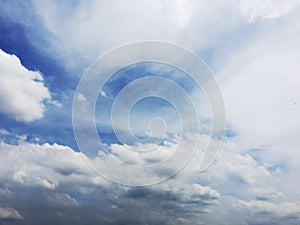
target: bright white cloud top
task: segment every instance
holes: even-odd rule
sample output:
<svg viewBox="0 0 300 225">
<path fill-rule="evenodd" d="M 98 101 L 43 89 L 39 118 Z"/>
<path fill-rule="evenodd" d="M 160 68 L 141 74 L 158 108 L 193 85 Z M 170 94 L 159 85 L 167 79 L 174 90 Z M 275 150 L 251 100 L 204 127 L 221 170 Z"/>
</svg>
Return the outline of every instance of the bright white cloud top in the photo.
<svg viewBox="0 0 300 225">
<path fill-rule="evenodd" d="M 49 90 L 45 87 L 43 83 L 43 79 L 42 75 L 38 72 L 29 70 L 23 66 L 17 56 L 8 54 L 0 49 L 0 112 L 18 120 L 27 122 L 42 118 L 44 114 L 45 108 L 43 101 L 51 98 Z"/>
</svg>

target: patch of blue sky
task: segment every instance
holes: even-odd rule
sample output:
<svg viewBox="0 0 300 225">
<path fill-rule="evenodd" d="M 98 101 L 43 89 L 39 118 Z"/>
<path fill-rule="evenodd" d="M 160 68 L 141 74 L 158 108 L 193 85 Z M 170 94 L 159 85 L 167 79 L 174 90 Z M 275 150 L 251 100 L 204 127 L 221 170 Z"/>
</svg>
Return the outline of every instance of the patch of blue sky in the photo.
<svg viewBox="0 0 300 225">
<path fill-rule="evenodd" d="M 60 64 L 58 59 L 50 56 L 44 52 L 37 46 L 33 45 L 32 36 L 28 37 L 28 28 L 23 25 L 5 19 L 0 17 L 0 31 L 1 35 L 0 40 L 0 48 L 7 53 L 11 54 L 15 54 L 21 61 L 23 65 L 29 70 L 38 71 L 42 73 L 44 77 L 44 83 L 50 90 L 53 93 L 59 92 L 70 89 L 75 89 L 78 81 L 73 78 L 71 79 L 67 74 L 67 72 Z M 47 43 L 40 43 L 41 47 Z"/>
<path fill-rule="evenodd" d="M 0 17 L 0 48 L 4 51 L 10 54 L 15 54 L 21 61 L 24 66 L 30 70 L 38 71 L 44 76 L 44 83 L 51 93 L 52 99 L 62 103 L 62 108 L 59 108 L 49 103 L 45 102 L 46 108 L 45 117 L 39 120 L 29 123 L 20 122 L 10 118 L 2 114 L 0 116 L 1 123 L 0 124 L 1 128 L 17 134 L 27 134 L 28 141 L 33 141 L 38 139 L 42 144 L 43 142 L 64 144 L 77 149 L 73 135 L 71 119 L 71 113 L 72 97 L 77 84 L 79 80 L 78 78 L 71 78 L 66 71 L 61 65 L 58 60 L 41 50 L 38 45 L 42 46 L 46 44 L 36 39 L 29 32 L 34 27 L 29 27 L 25 24 L 21 24 L 9 19 L 5 18 L 6 14 L 9 10 L 17 10 L 8 8 L 8 6 L 12 7 L 9 3 L 5 9 L 5 1 L 1 9 L 0 9 L 2 17 Z M 29 10 L 29 5 L 25 3 L 24 11 Z M 24 14 L 24 12 L 16 12 L 16 16 L 20 16 Z M 6 138 L 7 143 L 13 140 L 9 138 Z M 21 0 L 20 2 L 15 2 L 12 4 L 22 4 Z M 37 45 L 32 45 L 34 39 Z M 28 20 L 27 16 L 24 20 Z M 39 27 L 34 28 L 39 29 Z"/>
<path fill-rule="evenodd" d="M 139 63 L 131 64 L 131 65 L 124 67 L 113 75 L 106 84 L 103 89 L 106 93 L 110 94 L 111 97 L 115 97 L 119 92 L 122 88 L 132 81 L 141 78 L 149 76 L 157 76 L 170 79 L 178 84 L 181 88 L 188 92 L 188 93 L 198 86 L 196 84 L 191 77 L 184 72 L 173 66 L 168 64 L 157 62 L 141 62 Z"/>
<path fill-rule="evenodd" d="M 272 150 L 265 147 L 260 147 L 262 148 L 252 148 L 246 151 L 245 154 L 247 154 L 251 156 L 255 161 L 261 164 L 265 164 L 265 165 L 267 169 L 270 173 L 273 173 L 277 171 L 283 172 L 287 172 L 289 170 L 288 165 L 289 165 L 288 161 L 283 160 L 274 162 L 270 159 L 269 161 L 266 157 L 266 155 L 269 151 L 273 151 Z"/>
<path fill-rule="evenodd" d="M 39 135 L 40 139 L 50 143 L 55 141 L 61 144 L 66 144 L 77 149 L 72 132 L 71 113 L 71 109 L 73 94 L 82 72 L 81 65 L 71 71 L 65 68 L 61 58 L 52 51 L 51 45 L 46 41 L 50 39 L 45 37 L 53 35 L 49 31 L 45 30 L 35 14 L 31 8 L 33 4 L 25 4 L 20 1 L 13 2 L 8 1 L 4 1 L 0 10 L 2 16 L 0 19 L 1 23 L 0 30 L 1 35 L 0 42 L 0 48 L 6 52 L 12 54 L 16 54 L 20 59 L 25 67 L 32 70 L 39 70 L 43 75 L 45 80 L 44 83 L 49 89 L 54 99 L 62 103 L 63 108 L 57 109 L 48 104 L 45 117 L 31 124 L 25 124 L 5 117 L 4 121 L 1 121 L 1 127 L 8 129 L 30 134 Z M 160 63 L 147 62 L 130 65 L 126 67 L 114 74 L 104 87 L 103 90 L 106 96 L 99 96 L 96 115 L 97 119 L 98 128 L 106 142 L 119 142 L 111 129 L 110 111 L 114 99 L 121 89 L 133 80 L 147 76 L 160 76 L 174 81 L 189 94 L 198 87 L 188 75 L 174 67 Z M 252 24 L 244 26 L 239 27 L 231 33 L 224 34 L 217 40 L 215 44 L 206 48 L 200 49 L 197 53 L 205 62 L 211 66 L 220 50 L 226 48 L 226 45 L 237 45 L 247 38 L 257 26 Z M 75 10 L 78 5 L 78 1 L 67 1 L 62 4 L 69 11 Z M 200 133 L 205 134 L 209 133 L 209 123 L 203 123 Z M 162 101 L 157 101 L 156 108 L 158 109 L 163 107 Z M 140 107 L 139 112 L 147 112 L 146 108 Z M 228 137 L 233 137 L 230 132 L 226 132 Z"/>
<path fill-rule="evenodd" d="M 288 162 L 278 162 L 271 164 L 267 167 L 268 171 L 272 173 L 280 171 L 282 174 L 283 172 L 286 173 L 289 171 L 290 171 L 288 167 Z"/>
<path fill-rule="evenodd" d="M 65 116 L 64 117 L 59 114 L 52 114 L 46 111 L 46 116 L 42 119 L 28 123 L 20 122 L 13 119 L 5 115 L 1 114 L 0 116 L 1 124 L 0 128 L 6 130 L 11 134 L 7 135 L 0 135 L 0 139 L 10 144 L 16 144 L 19 140 L 14 137 L 21 135 L 27 135 L 25 140 L 31 143 L 46 143 L 53 144 L 55 143 L 63 145 L 67 145 L 76 150 L 78 149 L 74 138 L 71 117 Z M 47 114 L 51 114 L 48 117 Z"/>
<path fill-rule="evenodd" d="M 267 150 L 263 148 L 263 147 L 261 148 L 253 148 L 249 149 L 244 153 L 248 155 L 249 155 L 256 161 L 260 163 L 262 163 L 262 157 L 264 153 L 264 151 L 265 151 Z"/>
<path fill-rule="evenodd" d="M 111 112 L 114 100 L 122 89 L 131 82 L 137 79 L 149 76 L 158 77 L 162 77 L 173 81 L 185 91 L 190 96 L 197 87 L 197 86 L 193 79 L 182 71 L 172 66 L 163 63 L 151 62 L 143 62 L 139 63 L 133 64 L 123 68 L 112 75 L 103 88 L 103 94 L 99 94 L 95 113 L 98 131 L 100 135 L 109 133 L 114 131 L 111 125 Z M 155 117 L 161 117 L 166 123 L 167 127 L 172 127 L 172 129 L 166 131 L 170 134 L 173 133 L 177 129 L 180 122 L 180 118 L 174 106 L 169 103 L 165 100 L 157 97 L 149 96 L 136 103 L 132 109 L 130 121 L 132 122 L 132 128 L 136 130 L 135 134 L 139 133 L 139 136 L 144 137 L 148 129 L 149 121 Z M 152 88 L 146 85 L 140 88 Z M 173 124 L 178 124 L 176 129 Z M 134 123 L 134 121 L 139 121 L 139 123 Z M 176 98 L 176 93 L 173 94 Z M 126 115 L 123 115 L 125 120 Z M 185 107 L 183 105 L 179 107 Z"/>
<path fill-rule="evenodd" d="M 237 135 L 237 134 L 234 130 L 230 129 L 226 129 L 225 131 L 225 135 L 224 133 L 225 137 L 230 138 L 236 137 Z"/>
<path fill-rule="evenodd" d="M 132 126 L 133 133 L 138 137 L 143 138 L 147 138 L 147 132 L 149 129 L 149 123 L 151 119 L 159 117 L 166 123 L 166 127 L 169 128 L 173 125 L 173 131 L 174 133 L 175 126 L 180 128 L 180 118 L 176 110 L 172 106 L 172 105 L 165 100 L 155 97 L 148 97 L 143 99 L 134 105 L 130 113 L 129 121 Z M 139 120 L 139 123 L 134 122 Z M 141 116 L 143 120 L 140 120 Z M 170 128 L 169 132 L 172 131 Z"/>
</svg>

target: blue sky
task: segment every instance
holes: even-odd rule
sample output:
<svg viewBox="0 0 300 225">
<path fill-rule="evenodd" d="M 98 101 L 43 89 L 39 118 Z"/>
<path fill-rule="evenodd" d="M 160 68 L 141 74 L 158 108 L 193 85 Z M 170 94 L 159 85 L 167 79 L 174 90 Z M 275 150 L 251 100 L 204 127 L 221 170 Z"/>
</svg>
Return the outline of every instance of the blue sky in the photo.
<svg viewBox="0 0 300 225">
<path fill-rule="evenodd" d="M 127 2 L 119 0 L 113 1 L 14 1 L 1 0 L 0 12 L 0 224 L 300 224 L 300 195 L 299 188 L 300 159 L 299 150 L 300 114 L 299 68 L 300 50 L 299 1 L 217 0 L 135 1 Z M 73 131 L 72 118 L 72 105 L 75 97 L 83 104 L 89 101 L 88 97 L 76 91 L 81 78 L 89 66 L 110 50 L 125 44 L 145 40 L 154 40 L 177 44 L 194 52 L 205 62 L 216 78 L 224 100 L 226 119 L 226 130 L 220 154 L 206 172 L 199 171 L 203 150 L 210 140 L 216 147 L 221 140 L 209 137 L 213 120 L 210 105 L 205 94 L 189 76 L 178 68 L 164 63 L 146 62 L 129 65 L 113 74 L 99 93 L 95 108 L 95 122 L 98 134 L 104 144 L 103 148 L 94 150 L 97 155 L 91 160 L 103 174 L 115 176 L 136 183 L 162 179 L 179 167 L 171 161 L 166 167 L 151 170 L 146 167 L 170 158 L 179 163 L 193 151 L 196 136 L 199 145 L 192 157 L 181 171 L 167 181 L 154 185 L 137 187 L 118 184 L 102 177 L 85 162 L 89 152 L 78 147 Z M 126 127 L 127 101 L 117 102 L 116 117 L 111 117 L 112 109 L 120 93 L 129 99 L 136 93 L 142 94 L 159 90 L 158 96 L 166 94 L 177 103 L 176 107 L 166 100 L 155 96 L 142 99 L 132 106 L 129 119 L 131 132 Z M 169 85 L 153 81 L 158 77 L 170 80 L 188 95 L 200 117 L 199 124 L 195 125 L 192 110 L 178 93 L 176 88 L 164 90 Z M 197 132 L 182 133 L 181 118 L 191 118 L 186 123 L 198 128 Z M 93 146 L 83 122 L 81 129 L 86 138 L 86 147 Z M 180 142 L 186 154 L 173 156 Z M 141 86 L 139 81 L 150 76 L 154 80 Z M 156 149 L 147 155 L 132 150 L 152 149 Z M 122 166 L 116 166 L 114 159 L 122 161 Z M 144 165 L 141 170 L 136 168 L 140 165 Z M 159 117 L 163 120 L 151 120 Z"/>
</svg>

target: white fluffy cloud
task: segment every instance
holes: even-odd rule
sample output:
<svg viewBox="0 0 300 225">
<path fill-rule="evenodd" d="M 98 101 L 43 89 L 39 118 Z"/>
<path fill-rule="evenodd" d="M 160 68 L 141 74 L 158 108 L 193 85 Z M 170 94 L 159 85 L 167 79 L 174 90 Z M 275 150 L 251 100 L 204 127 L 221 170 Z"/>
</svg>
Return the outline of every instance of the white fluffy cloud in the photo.
<svg viewBox="0 0 300 225">
<path fill-rule="evenodd" d="M 71 148 L 55 144 L 54 145 L 46 144 L 41 145 L 28 143 L 23 141 L 16 146 L 0 142 L 1 154 L 5 159 L 5 163 L 1 164 L 0 169 L 0 180 L 6 180 L 8 179 L 20 185 L 30 187 L 40 186 L 47 189 L 54 190 L 59 186 L 61 182 L 68 182 L 64 176 L 64 173 L 73 175 L 74 180 L 78 176 L 83 182 L 88 180 L 82 178 L 86 172 L 89 174 L 86 179 L 90 179 L 92 171 L 87 166 L 84 162 L 83 156 L 79 153 L 74 152 Z M 6 165 L 15 165 L 13 168 Z"/>
<path fill-rule="evenodd" d="M 42 118 L 45 110 L 45 106 L 43 101 L 51 98 L 49 91 L 43 84 L 43 78 L 39 72 L 31 71 L 25 68 L 21 63 L 17 56 L 8 54 L 0 49 L 0 112 L 3 113 L 20 121 L 27 121 L 27 122 Z"/>
</svg>

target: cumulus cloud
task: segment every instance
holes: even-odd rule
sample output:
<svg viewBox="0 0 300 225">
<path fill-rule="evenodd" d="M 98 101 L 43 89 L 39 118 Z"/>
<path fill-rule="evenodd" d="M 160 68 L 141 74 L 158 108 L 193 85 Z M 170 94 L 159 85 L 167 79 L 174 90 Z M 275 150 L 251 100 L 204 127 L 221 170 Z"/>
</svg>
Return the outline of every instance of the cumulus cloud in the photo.
<svg viewBox="0 0 300 225">
<path fill-rule="evenodd" d="M 56 187 L 56 184 L 46 179 L 43 179 L 39 177 L 33 177 L 26 173 L 22 171 L 18 171 L 14 173 L 13 178 L 14 181 L 23 185 L 29 185 L 31 186 L 40 185 L 46 188 L 53 189 L 57 188 Z"/>
<path fill-rule="evenodd" d="M 89 171 L 84 162 L 81 153 L 77 153 L 68 147 L 55 144 L 51 145 L 46 143 L 42 145 L 28 143 L 22 141 L 16 146 L 0 142 L 1 155 L 6 158 L 7 165 L 16 165 L 10 168 L 3 164 L 0 167 L 1 172 L 0 174 L 1 180 L 9 179 L 14 182 L 18 183 L 19 185 L 31 187 L 41 187 L 52 190 L 56 189 L 59 186 L 60 182 L 66 181 L 67 177 L 71 175 L 80 177 Z M 19 162 L 15 162 L 18 158 Z"/>
<path fill-rule="evenodd" d="M 258 217 L 262 220 L 266 218 L 262 212 L 267 213 L 281 219 L 287 216 L 294 218 L 291 223 L 298 220 L 297 202 L 286 199 L 286 194 L 290 190 L 279 186 L 276 175 L 269 172 L 267 168 L 248 155 L 240 154 L 233 143 L 228 142 L 219 160 L 206 173 L 199 173 L 199 158 L 201 151 L 196 154 L 184 169 L 174 177 L 163 183 L 147 187 L 133 187 L 118 185 L 105 180 L 93 171 L 85 162 L 84 155 L 74 151 L 69 147 L 56 144 L 33 144 L 22 140 L 16 145 L 11 145 L 1 141 L 0 152 L 3 162 L 0 167 L 0 179 L 6 183 L 1 189 L 3 193 L 0 204 L 3 204 L 9 200 L 11 206 L 15 204 L 20 207 L 30 200 L 32 205 L 28 211 L 23 209 L 19 213 L 29 215 L 23 223 L 28 224 L 39 215 L 29 213 L 39 211 L 35 204 L 50 207 L 54 210 L 39 218 L 41 222 L 49 218 L 59 224 L 62 218 L 67 218 L 69 222 L 80 224 L 85 215 L 90 215 L 87 224 L 92 224 L 98 221 L 107 224 L 125 224 L 142 223 L 146 221 L 150 223 L 193 224 L 201 223 L 224 224 L 224 218 L 228 218 L 234 224 L 240 224 L 244 222 L 255 222 Z M 130 150 L 114 143 L 112 150 L 123 151 L 124 155 L 127 150 L 130 158 Z M 147 176 L 142 170 L 134 169 L 130 175 L 134 177 Z M 286 209 L 279 214 L 276 205 Z M 251 221 L 247 215 L 260 215 Z M 63 207 L 64 215 L 59 212 Z M 34 190 L 34 199 L 30 190 Z M 243 187 L 237 190 L 236 185 Z M 166 149 L 173 146 L 165 146 Z M 157 177 L 161 173 L 157 171 Z"/>
<path fill-rule="evenodd" d="M 86 164 L 82 153 L 78 153 L 67 147 L 59 145 L 40 144 L 33 144 L 22 141 L 17 145 L 12 145 L 1 142 L 1 158 L 5 158 L 5 164 L 0 165 L 0 180 L 6 181 L 6 185 L 10 186 L 16 196 L 19 195 L 18 191 L 27 192 L 32 189 L 36 190 L 34 199 L 48 206 L 59 209 L 63 207 L 71 211 L 72 216 L 77 208 L 86 207 L 87 202 L 97 206 L 92 212 L 101 215 L 101 220 L 107 224 L 116 224 L 133 223 L 145 221 L 150 221 L 166 222 L 174 224 L 182 224 L 183 219 L 187 225 L 189 220 L 187 215 L 193 214 L 193 220 L 197 220 L 197 213 L 205 213 L 218 199 L 221 195 L 215 190 L 207 186 L 203 186 L 199 183 L 191 184 L 182 180 L 173 180 L 164 184 L 151 187 L 129 187 L 116 185 L 103 179 L 93 172 Z M 140 172 L 136 169 L 131 176 L 137 176 Z M 11 204 L 19 199 L 10 200 Z M 90 219 L 93 220 L 98 218 L 96 216 Z M 13 163 L 17 166 L 9 167 Z M 174 214 L 178 211 L 179 215 Z M 185 208 L 181 207 L 185 204 Z"/>
<path fill-rule="evenodd" d="M 0 49 L 0 112 L 3 113 L 20 121 L 25 121 L 27 122 L 42 118 L 45 110 L 45 106 L 43 101 L 51 98 L 49 91 L 43 84 L 43 79 L 42 75 L 38 72 L 29 70 L 23 66 L 17 56 L 8 54 Z"/>
<path fill-rule="evenodd" d="M 200 185 L 195 183 L 194 185 L 193 183 L 193 187 L 197 192 L 198 193 L 200 194 L 198 195 L 205 196 L 209 196 L 210 198 L 214 198 L 218 199 L 220 197 L 220 193 L 219 193 L 215 190 L 214 190 L 210 187 L 208 186 L 204 187 Z"/>
</svg>

